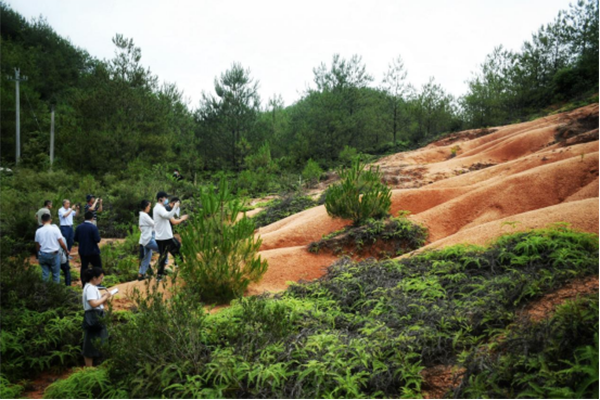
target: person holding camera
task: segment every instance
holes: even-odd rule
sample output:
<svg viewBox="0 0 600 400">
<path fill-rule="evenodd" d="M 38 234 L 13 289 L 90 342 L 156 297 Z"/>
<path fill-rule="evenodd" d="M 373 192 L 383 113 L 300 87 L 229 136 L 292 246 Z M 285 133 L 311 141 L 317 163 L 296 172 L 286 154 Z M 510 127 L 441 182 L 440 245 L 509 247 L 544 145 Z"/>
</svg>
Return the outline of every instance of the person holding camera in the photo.
<svg viewBox="0 0 600 400">
<path fill-rule="evenodd" d="M 175 202 L 171 211 L 167 211 L 166 206 L 169 204 L 168 195 L 164 190 L 157 193 L 157 203 L 153 210 L 153 215 L 156 241 L 158 245 L 160 254 L 157 264 L 157 280 L 161 280 L 164 274 L 165 260 L 168 253 L 176 257 L 182 258 L 180 251 L 173 241 L 173 234 L 172 227 L 170 222 L 174 217 L 179 209 L 180 205 L 179 201 Z M 186 220 L 189 216 L 185 215 L 174 221 L 182 222 Z"/>
<path fill-rule="evenodd" d="M 93 216 L 93 218 L 92 223 L 97 226 L 97 212 L 102 212 L 102 199 L 100 198 L 96 199 L 96 197 L 92 194 L 88 194 L 86 197 L 87 203 L 84 208 L 84 213 L 91 212 L 92 212 Z"/>
<path fill-rule="evenodd" d="M 67 246 L 70 252 L 71 251 L 74 239 L 73 220 L 79 210 L 79 205 L 74 205 L 71 207 L 70 199 L 64 199 L 62 203 L 63 207 L 58 210 L 59 219 L 60 221 L 59 227 L 61 232 L 67 243 Z"/>
</svg>

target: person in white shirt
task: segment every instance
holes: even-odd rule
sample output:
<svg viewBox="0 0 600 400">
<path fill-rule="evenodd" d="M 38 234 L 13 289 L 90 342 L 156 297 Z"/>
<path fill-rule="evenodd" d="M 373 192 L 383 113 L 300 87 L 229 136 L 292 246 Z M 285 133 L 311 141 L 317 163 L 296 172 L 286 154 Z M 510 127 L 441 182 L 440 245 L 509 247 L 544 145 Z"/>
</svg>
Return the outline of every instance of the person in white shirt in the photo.
<svg viewBox="0 0 600 400">
<path fill-rule="evenodd" d="M 155 234 L 156 241 L 158 245 L 160 254 L 157 264 L 157 279 L 161 280 L 164 273 L 164 262 L 167 254 L 170 253 L 175 257 L 183 258 L 178 248 L 173 242 L 173 234 L 170 222 L 173 222 L 175 225 L 187 220 L 188 216 L 184 215 L 178 219 L 174 218 L 179 208 L 180 203 L 176 202 L 171 211 L 167 211 L 165 207 L 168 203 L 168 194 L 163 191 L 157 193 L 157 203 L 153 210 L 153 214 Z"/>
<path fill-rule="evenodd" d="M 68 249 L 71 250 L 74 242 L 73 219 L 77 214 L 79 210 L 79 206 L 74 204 L 72 208 L 69 199 L 64 199 L 62 203 L 63 207 L 58 210 L 58 212 L 60 223 L 60 230 L 64 238 L 65 238 Z"/>
<path fill-rule="evenodd" d="M 85 271 L 86 276 L 85 278 L 86 282 L 82 294 L 82 302 L 85 313 L 92 312 L 97 313 L 100 318 L 104 317 L 104 304 L 112 298 L 112 294 L 108 291 L 101 295 L 98 287 L 104 278 L 104 271 L 99 267 L 94 267 Z M 91 330 L 84 328 L 84 340 L 82 352 L 85 361 L 86 367 L 92 367 L 94 358 L 102 356 L 94 345 L 95 341 L 105 342 L 108 336 L 106 327 L 103 323 L 100 329 Z"/>
<path fill-rule="evenodd" d="M 60 283 L 60 258 L 59 249 L 62 248 L 69 256 L 69 250 L 64 242 L 63 237 L 59 229 L 51 224 L 52 219 L 50 214 L 42 214 L 41 219 L 43 226 L 37 230 L 35 235 L 36 249 L 40 265 L 42 268 L 42 277 L 44 281 L 48 281 L 51 273 L 54 283 Z"/>
<path fill-rule="evenodd" d="M 154 221 L 149 215 L 151 206 L 151 202 L 147 200 L 142 200 L 141 205 L 142 210 L 139 214 L 139 228 L 141 232 L 139 243 L 140 251 L 140 266 L 138 274 L 138 280 L 143 280 L 151 262 L 153 251 L 159 251 L 159 249 L 155 239 L 154 226 L 155 226 Z"/>
</svg>

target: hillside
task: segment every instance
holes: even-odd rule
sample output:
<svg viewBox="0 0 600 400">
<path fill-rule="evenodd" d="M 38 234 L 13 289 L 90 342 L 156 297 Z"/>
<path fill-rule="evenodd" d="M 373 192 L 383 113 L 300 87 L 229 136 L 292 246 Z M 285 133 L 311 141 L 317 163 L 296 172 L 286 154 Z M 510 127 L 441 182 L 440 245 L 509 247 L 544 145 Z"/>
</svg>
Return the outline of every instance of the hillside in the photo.
<svg viewBox="0 0 600 400">
<path fill-rule="evenodd" d="M 411 219 L 426 226 L 430 232 L 428 248 L 437 248 L 459 243 L 483 244 L 503 234 L 565 222 L 575 229 L 598 234 L 598 181 L 598 103 L 569 112 L 542 118 L 528 122 L 476 131 L 459 132 L 415 151 L 395 154 L 384 158 L 376 163 L 384 173 L 386 182 L 393 187 L 392 215 L 403 209 L 411 211 Z M 259 230 L 258 234 L 263 238 L 262 254 L 269 262 L 269 270 L 260 284 L 251 287 L 251 293 L 259 293 L 265 290 L 282 290 L 287 286 L 286 281 L 317 278 L 324 273 L 324 268 L 331 263 L 331 255 L 312 255 L 305 249 L 308 244 L 348 224 L 340 220 L 334 220 L 327 215 L 323 205 L 292 216 Z M 454 147 L 457 156 L 452 157 Z"/>
<path fill-rule="evenodd" d="M 439 248 L 458 243 L 484 244 L 502 235 L 562 222 L 568 223 L 573 229 L 598 234 L 599 181 L 598 168 L 598 103 L 572 111 L 513 125 L 460 132 L 446 137 L 418 150 L 387 156 L 376 163 L 384 173 L 384 179 L 392 188 L 392 214 L 396 215 L 401 209 L 411 211 L 410 219 L 427 227 L 430 235 L 426 248 Z M 250 286 L 247 295 L 284 290 L 293 281 L 318 279 L 337 258 L 331 254 L 313 254 L 306 249 L 310 243 L 349 224 L 349 222 L 328 217 L 323 205 L 293 215 L 256 231 L 262 238 L 261 256 L 269 261 L 269 268 L 261 282 Z M 119 285 L 123 294 L 133 287 L 142 287 L 144 282 L 130 282 Z"/>
</svg>

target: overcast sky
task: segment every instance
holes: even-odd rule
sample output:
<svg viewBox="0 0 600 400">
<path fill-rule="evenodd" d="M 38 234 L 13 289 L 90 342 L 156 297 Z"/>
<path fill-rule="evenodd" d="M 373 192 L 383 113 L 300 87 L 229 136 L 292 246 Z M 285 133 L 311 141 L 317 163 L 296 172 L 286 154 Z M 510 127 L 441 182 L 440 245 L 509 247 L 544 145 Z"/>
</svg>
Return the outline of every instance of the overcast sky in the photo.
<svg viewBox="0 0 600 400">
<path fill-rule="evenodd" d="M 368 1 L 314 0 L 214 0 L 104 0 L 100 1 L 68 0 L 6 0 L 10 6 L 29 20 L 43 15 L 56 32 L 99 59 L 112 59 L 115 48 L 110 39 L 118 32 L 133 40 L 142 51 L 142 63 L 163 81 L 176 83 L 193 108 L 197 107 L 202 91 L 214 92 L 214 79 L 237 62 L 250 69 L 252 78 L 259 81 L 259 92 L 264 105 L 272 95 L 281 94 L 287 106 L 297 101 L 308 86 L 313 84 L 313 69 L 323 62 L 330 65 L 333 54 L 338 53 L 346 59 L 358 53 L 378 85 L 391 60 L 401 54 L 408 72 L 407 80 L 418 88 L 432 76 L 449 92 L 456 96 L 464 94 L 468 88 L 465 82 L 495 47 L 501 44 L 515 51 L 541 26 L 554 20 L 559 10 L 568 10 L 569 0 L 372 0 Z"/>
</svg>

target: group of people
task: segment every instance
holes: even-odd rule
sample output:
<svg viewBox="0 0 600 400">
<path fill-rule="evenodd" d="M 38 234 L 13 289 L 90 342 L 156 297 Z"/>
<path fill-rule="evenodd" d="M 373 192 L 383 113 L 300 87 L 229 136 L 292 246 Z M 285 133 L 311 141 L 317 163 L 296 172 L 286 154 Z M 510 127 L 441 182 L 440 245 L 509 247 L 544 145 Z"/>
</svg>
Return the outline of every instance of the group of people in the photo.
<svg viewBox="0 0 600 400">
<path fill-rule="evenodd" d="M 175 259 L 175 263 L 177 263 L 177 258 L 182 258 L 180 251 L 181 243 L 173 236 L 173 226 L 179 224 L 188 219 L 187 214 L 179 217 L 180 211 L 180 199 L 177 197 L 172 197 L 169 201 L 169 195 L 163 191 L 159 191 L 156 196 L 156 203 L 153 209 L 153 216 L 150 217 L 151 202 L 147 200 L 142 200 L 141 205 L 141 210 L 139 216 L 139 228 L 141 232 L 139 243 L 140 253 L 140 267 L 138 273 L 138 280 L 144 280 L 149 269 L 153 251 L 158 251 L 160 255 L 156 264 L 157 268 L 157 280 L 161 280 L 163 276 L 168 260 L 169 252 Z"/>
<path fill-rule="evenodd" d="M 85 222 L 73 230 L 73 219 L 80 211 L 80 205 L 71 205 L 70 199 L 63 199 L 62 206 L 58 211 L 59 225 L 53 224 L 52 213 L 52 201 L 46 200 L 43 207 L 34 214 L 39 224 L 35 234 L 36 250 L 36 255 L 42 268 L 42 278 L 47 282 L 52 275 L 52 281 L 60 283 L 60 271 L 62 270 L 65 276 L 65 282 L 66 286 L 71 286 L 71 275 L 69 262 L 71 258 L 71 250 L 74 242 L 78 242 L 81 261 L 81 283 L 85 286 L 85 276 L 84 272 L 89 266 L 102 267 L 99 248 L 100 236 L 97 226 L 97 213 L 102 211 L 102 199 L 98 199 L 89 193 L 86 197 L 87 202 L 84 208 L 84 216 Z"/>
<path fill-rule="evenodd" d="M 80 211 L 80 206 L 71 204 L 69 199 L 64 199 L 58 214 L 60 222 L 59 227 L 52 223 L 52 202 L 48 200 L 44 202 L 44 206 L 35 214 L 39 225 L 35 235 L 36 253 L 42 269 L 42 278 L 47 281 L 51 278 L 56 283 L 60 282 L 60 269 L 65 273 L 65 284 L 71 286 L 71 278 L 69 260 L 74 241 L 79 244 L 79 253 L 81 260 L 81 281 L 83 288 L 82 301 L 85 314 L 92 313 L 101 320 L 104 315 L 104 306 L 114 295 L 107 290 L 102 295 L 100 291 L 104 273 L 99 249 L 100 235 L 97 225 L 97 213 L 102 211 L 102 199 L 98 199 L 93 195 L 88 195 L 84 213 L 84 223 L 80 224 L 73 231 L 73 220 Z M 151 218 L 150 213 L 152 205 L 147 199 L 142 201 L 139 216 L 139 228 L 141 232 L 139 243 L 140 251 L 140 264 L 138 276 L 139 281 L 145 279 L 150 267 L 153 251 L 160 253 L 156 264 L 157 280 L 161 280 L 164 275 L 169 253 L 175 258 L 175 264 L 182 256 L 180 252 L 181 243 L 173 236 L 173 227 L 188 219 L 188 215 L 180 216 L 180 200 L 176 197 L 170 197 L 165 191 L 157 192 Z M 107 339 L 107 328 L 102 322 L 93 328 L 84 324 L 84 341 L 82 353 L 84 357 L 86 366 L 92 366 L 94 359 L 101 356 L 96 345 L 98 341 L 103 342 Z"/>
</svg>

